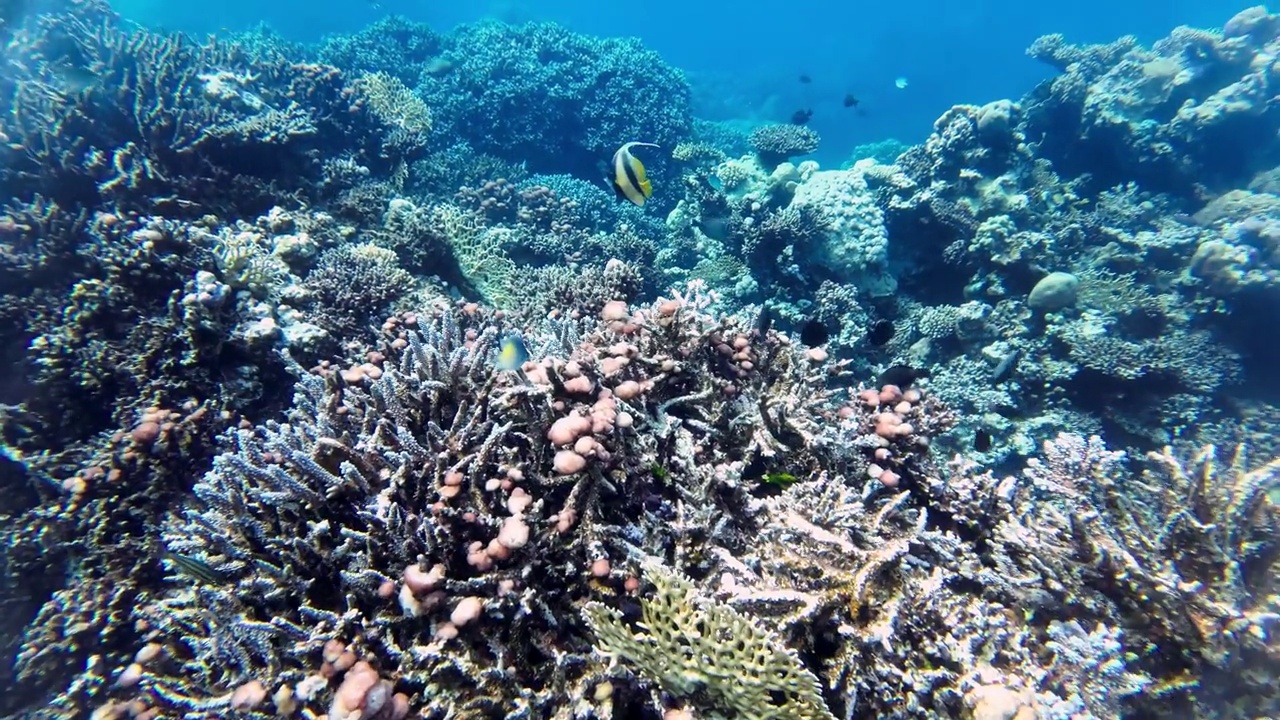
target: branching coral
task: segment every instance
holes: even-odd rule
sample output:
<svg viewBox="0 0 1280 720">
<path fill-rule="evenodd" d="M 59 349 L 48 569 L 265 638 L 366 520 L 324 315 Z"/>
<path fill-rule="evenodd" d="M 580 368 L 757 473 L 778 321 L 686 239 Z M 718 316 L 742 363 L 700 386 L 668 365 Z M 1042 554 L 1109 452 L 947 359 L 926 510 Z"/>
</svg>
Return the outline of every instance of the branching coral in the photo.
<svg viewBox="0 0 1280 720">
<path fill-rule="evenodd" d="M 212 39 L 201 45 L 182 35 L 165 36 L 128 27 L 102 3 L 61 0 L 46 12 L 25 21 L 11 50 L 14 70 L 0 84 L 5 111 L 0 130 L 9 140 L 3 148 L 5 176 L 67 204 L 107 199 L 126 207 L 145 199 L 145 207 L 175 214 L 236 206 L 239 212 L 250 213 L 275 205 L 276 183 L 301 186 L 300 179 L 318 180 L 321 163 L 316 148 L 328 145 L 348 148 L 367 165 L 387 172 L 409 159 L 400 151 L 384 153 L 383 140 L 404 129 L 380 116 L 363 118 L 350 112 L 343 76 L 333 67 L 294 63 L 283 57 Z M 79 86 L 67 78 L 91 76 Z M 318 187 L 297 188 L 318 196 Z"/>
<path fill-rule="evenodd" d="M 540 713 L 586 698 L 581 694 L 610 677 L 586 656 L 589 646 L 575 606 L 589 598 L 619 597 L 644 555 L 696 554 L 707 535 L 697 529 L 705 519 L 714 538 L 730 539 L 737 521 L 723 504 L 740 504 L 753 481 L 742 479 L 751 466 L 801 469 L 841 450 L 822 434 L 818 417 L 833 400 L 820 384 L 828 374 L 772 333 L 763 338 L 704 314 L 704 298 L 696 292 L 633 312 L 617 300 L 604 305 L 594 323 L 552 323 L 527 337 L 536 361 L 524 364 L 522 379 L 492 365 L 497 332 L 474 307 L 392 317 L 386 324 L 387 346 L 360 374 L 323 369 L 303 377 L 289 420 L 238 430 L 194 492 L 199 500 L 168 524 L 165 537 L 177 583 L 140 612 L 169 653 L 144 671 L 159 703 L 194 713 L 227 705 L 219 689 L 251 683 L 312 687 L 296 703 L 338 702 L 318 679 L 322 645 L 336 641 L 370 662 L 423 713 L 472 712 L 514 701 Z"/>
<path fill-rule="evenodd" d="M 413 290 L 413 277 L 399 267 L 393 251 L 370 244 L 339 246 L 321 255 L 314 270 L 306 277 L 305 286 L 319 307 L 316 317 L 331 328 L 353 335 L 385 313 L 396 299 L 407 296 Z"/>
</svg>

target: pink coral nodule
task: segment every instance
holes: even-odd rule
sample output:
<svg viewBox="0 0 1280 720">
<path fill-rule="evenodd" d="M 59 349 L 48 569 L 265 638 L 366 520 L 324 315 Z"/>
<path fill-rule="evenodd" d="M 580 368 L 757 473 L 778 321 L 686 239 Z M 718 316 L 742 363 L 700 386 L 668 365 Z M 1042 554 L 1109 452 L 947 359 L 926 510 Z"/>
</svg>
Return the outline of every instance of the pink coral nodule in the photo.
<svg viewBox="0 0 1280 720">
<path fill-rule="evenodd" d="M 572 450 L 560 450 L 555 456 L 553 462 L 553 466 L 556 472 L 563 475 L 573 474 L 582 471 L 586 466 L 587 461 L 582 455 Z"/>
</svg>

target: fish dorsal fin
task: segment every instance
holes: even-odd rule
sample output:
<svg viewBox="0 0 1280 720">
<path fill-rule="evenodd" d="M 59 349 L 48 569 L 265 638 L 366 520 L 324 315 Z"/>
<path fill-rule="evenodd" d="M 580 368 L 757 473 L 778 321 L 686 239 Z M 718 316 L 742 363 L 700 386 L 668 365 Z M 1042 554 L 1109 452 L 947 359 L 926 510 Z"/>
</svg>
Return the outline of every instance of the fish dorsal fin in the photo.
<svg viewBox="0 0 1280 720">
<path fill-rule="evenodd" d="M 621 155 L 629 154 L 631 147 L 644 147 L 659 148 L 659 145 L 652 143 L 636 141 L 624 143 L 615 154 L 615 158 Z"/>
</svg>

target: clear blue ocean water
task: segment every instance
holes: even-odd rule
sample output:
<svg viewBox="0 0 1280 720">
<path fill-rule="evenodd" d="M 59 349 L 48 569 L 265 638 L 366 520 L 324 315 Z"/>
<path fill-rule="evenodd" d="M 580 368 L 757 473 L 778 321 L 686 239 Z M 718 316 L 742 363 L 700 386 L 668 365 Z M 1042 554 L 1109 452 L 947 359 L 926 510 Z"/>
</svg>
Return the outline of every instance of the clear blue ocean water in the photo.
<svg viewBox="0 0 1280 720">
<path fill-rule="evenodd" d="M 922 0 L 905 4 L 849 2 L 729 3 L 712 0 L 656 0 L 640 6 L 568 0 L 447 3 L 425 0 L 232 2 L 192 4 L 155 0 L 122 0 L 114 5 L 126 16 L 153 26 L 201 34 L 245 30 L 264 22 L 288 39 L 312 43 L 327 34 L 352 32 L 390 13 L 443 29 L 488 17 L 511 22 L 552 21 L 582 33 L 606 37 L 635 37 L 692 77 L 699 116 L 712 120 L 741 118 L 784 123 L 796 109 L 813 108 L 812 126 L 825 140 L 817 157 L 824 165 L 837 164 L 858 144 L 893 138 L 909 144 L 923 141 L 938 116 L 951 105 L 1018 97 L 1051 72 L 1024 52 L 1041 34 L 1062 33 L 1072 43 L 1106 42 L 1127 34 L 1149 43 L 1178 25 L 1211 26 L 1252 3 L 1217 0 L 1171 0 L 1159 2 L 1088 0 L 1066 3 L 1035 3 L 1006 0 Z M 839 104 L 847 92 L 861 99 L 864 112 L 852 118 Z M 905 92 L 894 85 L 898 77 L 909 79 Z M 813 78 L 810 86 L 795 82 L 802 73 Z"/>
</svg>

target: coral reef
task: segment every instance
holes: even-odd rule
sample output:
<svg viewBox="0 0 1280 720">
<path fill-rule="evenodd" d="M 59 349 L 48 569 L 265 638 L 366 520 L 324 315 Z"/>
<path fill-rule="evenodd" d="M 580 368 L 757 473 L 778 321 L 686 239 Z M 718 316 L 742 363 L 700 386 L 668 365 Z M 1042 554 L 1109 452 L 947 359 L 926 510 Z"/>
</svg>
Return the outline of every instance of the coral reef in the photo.
<svg viewBox="0 0 1280 720">
<path fill-rule="evenodd" d="M 690 91 L 683 74 L 634 39 L 598 39 L 576 34 L 558 25 L 543 22 L 516 26 L 494 22 L 463 25 L 440 39 L 442 48 L 433 60 L 447 69 L 419 76 L 417 90 L 431 108 L 438 109 L 440 134 L 467 139 L 475 149 L 515 162 L 525 163 L 532 171 L 596 177 L 596 165 L 627 141 L 655 142 L 669 151 L 690 135 Z M 650 176 L 665 177 L 666 160 L 657 157 L 650 165 Z M 652 199 L 663 205 L 661 192 Z"/>
<path fill-rule="evenodd" d="M 823 366 L 774 334 L 754 338 L 701 312 L 706 300 L 696 293 L 633 312 L 614 300 L 593 324 L 555 323 L 527 339 L 538 361 L 525 363 L 522 377 L 497 371 L 490 359 L 497 331 L 465 308 L 393 317 L 385 349 L 360 377 L 328 370 L 304 377 L 289 421 L 233 431 L 232 446 L 193 489 L 199 503 L 170 524 L 163 537 L 174 562 L 173 590 L 138 610 L 166 659 L 145 667 L 143 687 L 151 702 L 198 712 L 230 701 L 216 689 L 255 681 L 272 690 L 286 682 L 300 703 L 329 702 L 318 660 L 325 643 L 338 642 L 373 665 L 427 715 L 519 704 L 543 714 L 614 678 L 589 654 L 588 634 L 571 616 L 579 599 L 625 597 L 647 554 L 702 553 L 708 540 L 733 541 L 736 519 L 730 511 L 770 468 L 802 476 L 825 456 L 846 453 L 833 435 L 870 424 L 870 409 L 850 413 L 840 429 L 822 430 L 817 413 L 826 402 Z M 918 425 L 888 432 L 903 450 L 886 463 L 911 477 L 916 438 L 933 429 L 927 404 L 909 412 Z M 682 528 L 669 520 L 687 512 L 706 516 Z M 197 562 L 202 571 L 190 578 L 181 569 Z"/>
<path fill-rule="evenodd" d="M 27 201 L 37 193 L 61 205 L 110 203 L 122 208 L 188 215 L 232 209 L 248 214 L 265 211 L 285 191 L 318 197 L 321 193 L 323 147 L 342 147 L 352 162 L 387 175 L 423 147 L 379 101 L 375 85 L 355 83 L 330 66 L 296 63 L 280 56 L 250 54 L 237 45 L 211 39 L 200 45 L 181 35 L 164 36 L 128 27 L 102 4 L 91 0 L 63 0 L 17 30 L 14 41 L 28 54 L 4 79 L 0 92 L 4 105 L 2 132 L 8 141 L 1 147 L 6 194 Z M 287 191 L 277 182 L 286 177 L 293 179 Z M 384 147 L 384 139 L 397 132 L 399 136 Z M 366 98 L 372 100 L 366 112 L 359 103 Z"/>
<path fill-rule="evenodd" d="M 1219 34 L 1181 26 L 1148 50 L 1129 37 L 1104 45 L 1080 47 L 1069 45 L 1060 34 L 1041 37 L 1028 53 L 1062 71 L 1027 108 L 1030 129 L 1048 131 L 1040 151 L 1063 170 L 1106 168 L 1095 181 L 1108 186 L 1135 179 L 1152 190 L 1184 193 L 1198 186 L 1211 190 L 1229 189 L 1234 178 L 1272 167 L 1280 157 L 1259 148 L 1252 138 L 1270 137 L 1280 128 L 1280 119 L 1269 101 L 1275 69 L 1267 59 L 1274 54 L 1276 38 L 1265 30 L 1275 25 L 1274 17 L 1260 7 L 1241 12 Z M 1071 135 L 1055 133 L 1066 128 Z M 1094 161 L 1105 155 L 1107 162 Z"/>
<path fill-rule="evenodd" d="M 396 16 L 308 47 L 261 30 L 199 41 L 129 25 L 98 0 L 54 0 L 43 13 L 6 21 L 0 96 L 0 351 L 14 370 L 0 387 L 0 644 L 3 717 L 654 720 L 772 718 L 1252 718 L 1279 716 L 1280 459 L 1274 308 L 1280 300 L 1280 145 L 1273 92 L 1279 16 L 1251 7 L 1214 32 L 1179 27 L 1147 48 L 1133 38 L 1084 47 L 1047 35 L 1028 51 L 1059 71 L 1024 97 L 949 108 L 920 145 L 868 144 L 842 170 L 799 159 L 819 146 L 816 131 L 766 119 L 694 120 L 687 78 L 636 40 L 592 38 L 553 24 L 474 23 L 443 33 Z M 644 158 L 656 191 L 644 208 L 614 202 L 598 168 L 627 140 L 657 143 Z"/>
</svg>

